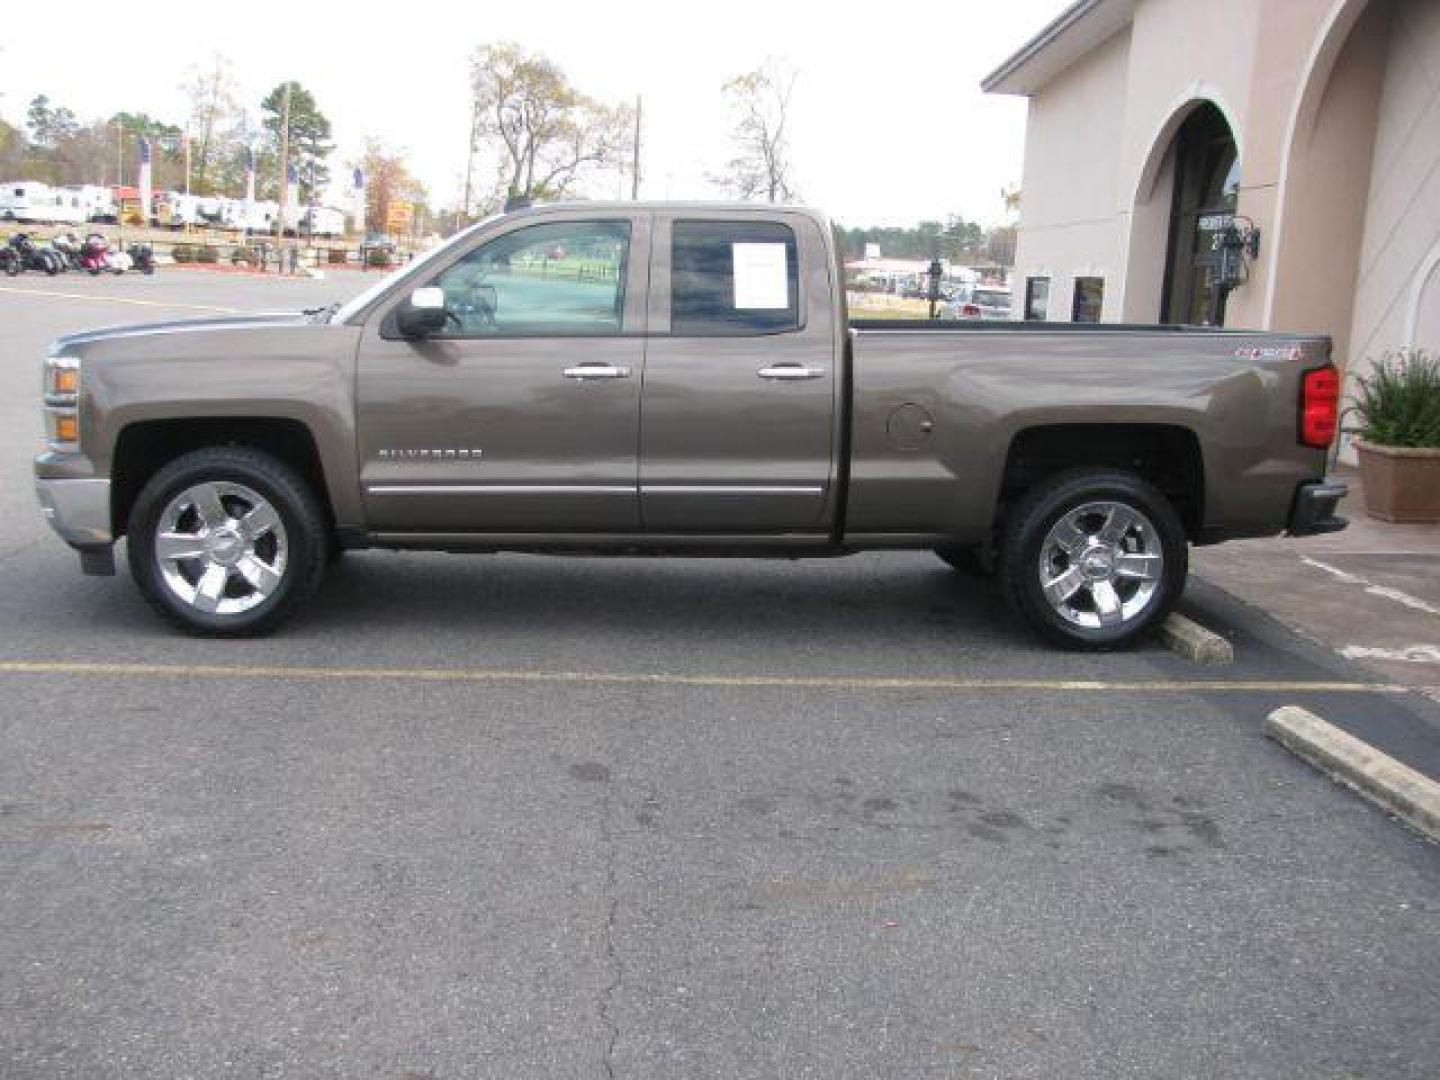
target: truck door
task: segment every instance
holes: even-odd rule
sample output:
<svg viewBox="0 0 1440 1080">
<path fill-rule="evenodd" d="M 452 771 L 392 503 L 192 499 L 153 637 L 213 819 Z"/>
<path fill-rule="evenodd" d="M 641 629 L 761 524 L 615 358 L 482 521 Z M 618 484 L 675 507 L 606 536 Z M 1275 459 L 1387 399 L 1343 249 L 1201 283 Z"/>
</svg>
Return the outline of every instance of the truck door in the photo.
<svg viewBox="0 0 1440 1080">
<path fill-rule="evenodd" d="M 357 420 L 362 492 L 371 529 L 378 532 L 633 532 L 639 530 L 637 453 L 650 221 L 648 214 L 575 213 L 517 220 L 412 283 L 367 322 L 358 359 Z M 423 341 L 404 338 L 395 331 L 394 310 L 416 287 L 439 286 L 444 292 L 448 327 Z"/>
<path fill-rule="evenodd" d="M 805 214 L 734 212 L 657 215 L 651 267 L 650 336 L 642 408 L 640 459 L 641 513 L 648 532 L 824 532 L 833 519 L 839 380 L 831 272 L 819 226 Z"/>
</svg>

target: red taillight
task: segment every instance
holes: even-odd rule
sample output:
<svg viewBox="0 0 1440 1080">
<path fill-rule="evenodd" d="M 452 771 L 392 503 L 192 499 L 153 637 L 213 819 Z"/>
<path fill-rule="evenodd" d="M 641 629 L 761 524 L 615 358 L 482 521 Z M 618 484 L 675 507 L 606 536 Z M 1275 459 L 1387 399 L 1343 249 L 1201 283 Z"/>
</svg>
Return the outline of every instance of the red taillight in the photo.
<svg viewBox="0 0 1440 1080">
<path fill-rule="evenodd" d="M 1340 392 L 1340 376 L 1334 367 L 1325 367 L 1304 372 L 1302 383 L 1300 430 L 1300 441 L 1305 445 L 1320 448 L 1328 447 L 1337 433 Z"/>
<path fill-rule="evenodd" d="M 981 310 L 978 305 L 971 303 L 967 303 L 962 306 L 962 317 L 969 318 L 979 318 L 981 315 Z"/>
</svg>

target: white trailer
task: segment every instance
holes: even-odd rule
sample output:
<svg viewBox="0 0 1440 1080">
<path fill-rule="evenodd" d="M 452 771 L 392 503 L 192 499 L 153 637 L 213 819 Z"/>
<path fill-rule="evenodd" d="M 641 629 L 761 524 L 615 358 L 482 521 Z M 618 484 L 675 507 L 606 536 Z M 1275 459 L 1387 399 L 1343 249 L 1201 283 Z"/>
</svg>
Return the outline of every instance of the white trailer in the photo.
<svg viewBox="0 0 1440 1080">
<path fill-rule="evenodd" d="M 0 191 L 0 218 L 22 222 L 41 223 L 81 224 L 86 220 L 80 197 L 76 192 L 33 181 L 18 181 L 4 184 Z"/>
<path fill-rule="evenodd" d="M 220 227 L 233 230 L 247 230 L 253 232 L 273 232 L 278 204 L 272 201 L 249 201 L 241 199 L 223 199 L 220 203 Z"/>
<path fill-rule="evenodd" d="M 299 218 L 301 235 L 328 238 L 342 236 L 345 231 L 345 213 L 341 210 L 332 207 L 309 206 Z"/>
<path fill-rule="evenodd" d="M 115 222 L 118 218 L 118 208 L 113 189 L 99 185 L 71 185 L 62 190 L 79 198 L 83 222 Z"/>
</svg>

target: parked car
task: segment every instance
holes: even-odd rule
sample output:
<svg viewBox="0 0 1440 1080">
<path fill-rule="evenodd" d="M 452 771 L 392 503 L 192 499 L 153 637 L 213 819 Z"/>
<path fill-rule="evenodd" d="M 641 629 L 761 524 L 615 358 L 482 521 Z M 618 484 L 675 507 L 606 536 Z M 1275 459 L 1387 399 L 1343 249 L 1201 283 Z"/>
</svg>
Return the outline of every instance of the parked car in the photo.
<svg viewBox="0 0 1440 1080">
<path fill-rule="evenodd" d="M 940 318 L 947 320 L 1007 320 L 1011 318 L 1012 295 L 1009 288 L 1000 286 L 970 285 L 960 287 L 941 309 Z"/>
<path fill-rule="evenodd" d="M 1012 606 L 1049 639 L 1074 648 L 1114 648 L 1161 620 L 1184 588 L 1189 544 L 1344 528 L 1333 512 L 1345 486 L 1325 480 L 1326 449 L 1335 435 L 1339 385 L 1325 336 L 1202 328 L 991 322 L 849 321 L 830 222 L 816 212 L 758 206 L 597 202 L 525 209 L 474 225 L 341 306 L 303 315 L 254 314 L 76 334 L 57 340 L 44 364 L 47 449 L 35 462 L 40 505 L 89 573 L 114 573 L 113 544 L 123 535 L 133 579 L 156 610 L 183 629 L 208 636 L 257 634 L 275 628 L 312 598 L 337 547 L 834 557 L 868 549 L 933 548 L 951 564 L 993 560 Z"/>
</svg>

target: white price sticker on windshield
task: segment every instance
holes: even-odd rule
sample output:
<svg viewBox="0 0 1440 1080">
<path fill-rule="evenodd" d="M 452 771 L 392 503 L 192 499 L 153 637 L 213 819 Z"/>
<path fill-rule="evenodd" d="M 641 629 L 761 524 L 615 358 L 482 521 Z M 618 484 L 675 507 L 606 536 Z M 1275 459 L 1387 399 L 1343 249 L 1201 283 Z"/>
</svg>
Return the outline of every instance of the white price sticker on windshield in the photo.
<svg viewBox="0 0 1440 1080">
<path fill-rule="evenodd" d="M 787 247 L 785 243 L 737 243 L 732 243 L 733 259 L 734 304 L 736 309 L 747 310 L 763 309 L 767 310 L 784 309 L 790 307 L 788 286 Z"/>
</svg>

